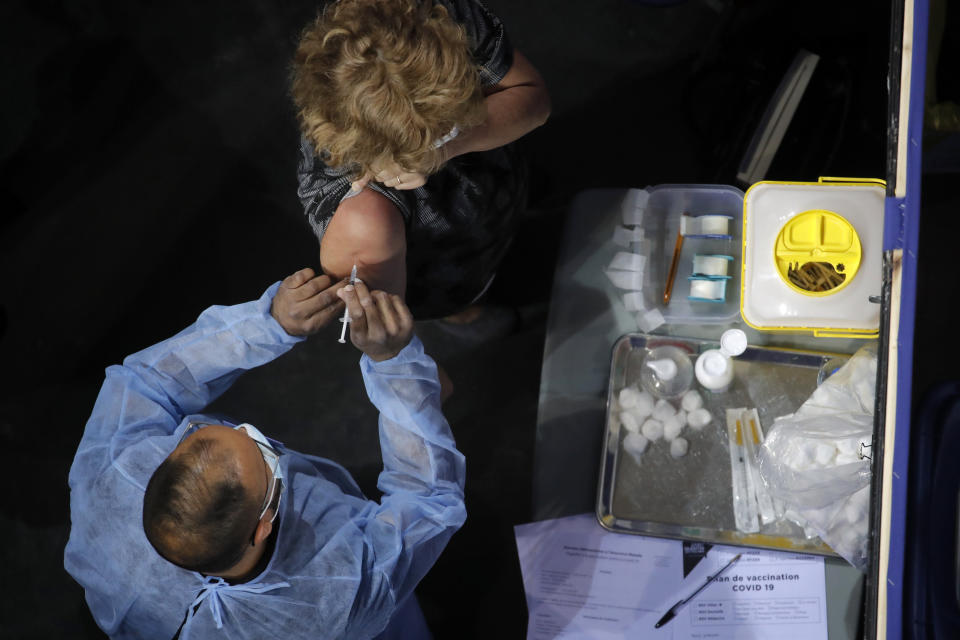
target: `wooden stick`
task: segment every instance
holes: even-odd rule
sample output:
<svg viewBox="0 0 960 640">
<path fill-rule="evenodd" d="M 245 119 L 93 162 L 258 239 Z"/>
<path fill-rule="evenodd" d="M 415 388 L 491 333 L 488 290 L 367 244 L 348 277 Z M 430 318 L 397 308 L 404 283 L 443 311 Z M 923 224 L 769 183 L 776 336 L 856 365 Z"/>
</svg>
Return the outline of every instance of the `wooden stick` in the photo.
<svg viewBox="0 0 960 640">
<path fill-rule="evenodd" d="M 682 231 L 682 227 L 678 233 L 674 251 L 664 290 L 663 299 L 664 306 L 668 305 L 671 298 L 672 290 L 679 262 L 684 237 Z"/>
</svg>

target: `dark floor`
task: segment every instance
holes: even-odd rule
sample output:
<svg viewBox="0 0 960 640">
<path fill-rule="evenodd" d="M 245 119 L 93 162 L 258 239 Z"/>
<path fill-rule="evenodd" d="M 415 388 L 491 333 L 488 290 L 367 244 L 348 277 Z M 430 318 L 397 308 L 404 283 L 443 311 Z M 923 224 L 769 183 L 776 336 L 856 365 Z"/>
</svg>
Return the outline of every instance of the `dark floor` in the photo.
<svg viewBox="0 0 960 640">
<path fill-rule="evenodd" d="M 316 246 L 295 197 L 296 128 L 286 91 L 286 68 L 299 29 L 315 11 L 315 2 L 169 2 L 11 0 L 0 9 L 1 97 L 0 104 L 0 443 L 6 453 L 0 505 L 4 598 L 0 599 L 0 638 L 99 637 L 79 590 L 62 569 L 62 553 L 69 529 L 67 470 L 107 365 L 180 330 L 210 303 L 232 304 L 257 297 L 268 284 L 304 266 L 316 266 Z M 635 187 L 668 182 L 735 183 L 736 165 L 770 94 L 798 48 L 822 55 L 815 84 L 768 177 L 812 181 L 820 175 L 884 177 L 888 7 L 872 2 L 771 3 L 692 0 L 663 8 L 625 0 L 487 0 L 507 24 L 514 43 L 541 71 L 554 97 L 551 122 L 522 141 L 535 176 L 530 215 L 492 294 L 492 300 L 518 307 L 525 322 L 508 338 L 481 345 L 460 342 L 431 325 L 419 327 L 429 350 L 444 363 L 457 388 L 445 410 L 468 463 L 468 521 L 418 591 L 437 638 L 521 638 L 527 618 L 511 526 L 529 520 L 531 469 L 546 307 L 564 208 L 576 191 L 595 186 Z M 355 350 L 338 344 L 333 327 L 286 356 L 247 375 L 215 407 L 256 424 L 293 447 L 345 463 L 372 496 L 379 464 L 374 415 L 361 388 Z M 943 214 L 957 220 L 957 191 L 950 178 L 932 177 Z M 930 303 L 921 300 L 920 357 L 932 352 L 931 338 L 921 330 Z M 932 359 L 918 386 L 949 373 Z"/>
</svg>

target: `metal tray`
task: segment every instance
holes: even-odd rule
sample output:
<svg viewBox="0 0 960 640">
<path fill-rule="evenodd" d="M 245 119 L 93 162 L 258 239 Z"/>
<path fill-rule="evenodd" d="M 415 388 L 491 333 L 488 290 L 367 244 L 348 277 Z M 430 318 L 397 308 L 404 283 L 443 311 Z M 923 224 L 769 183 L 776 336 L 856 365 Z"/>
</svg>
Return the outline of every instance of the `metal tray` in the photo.
<svg viewBox="0 0 960 640">
<path fill-rule="evenodd" d="M 597 501 L 597 516 L 602 526 L 612 531 L 698 541 L 804 552 L 830 556 L 837 555 L 818 538 L 807 539 L 800 527 L 783 519 L 763 526 L 759 533 L 745 534 L 736 529 L 732 505 L 730 460 L 726 429 L 725 408 L 757 408 L 764 431 L 772 425 L 774 418 L 796 411 L 822 380 L 850 356 L 751 346 L 734 360 L 735 378 L 728 392 L 715 395 L 694 385 L 704 398 L 704 406 L 713 413 L 714 421 L 699 433 L 687 427 L 682 435 L 689 440 L 689 454 L 676 460 L 670 456 L 668 443 L 662 440 L 649 444 L 640 464 L 622 450 L 623 435 L 616 412 L 616 396 L 620 389 L 639 380 L 640 368 L 650 348 L 671 344 L 689 353 L 692 363 L 701 352 L 719 345 L 714 341 L 629 333 L 618 340 L 613 349 L 607 401 L 606 422 Z"/>
</svg>

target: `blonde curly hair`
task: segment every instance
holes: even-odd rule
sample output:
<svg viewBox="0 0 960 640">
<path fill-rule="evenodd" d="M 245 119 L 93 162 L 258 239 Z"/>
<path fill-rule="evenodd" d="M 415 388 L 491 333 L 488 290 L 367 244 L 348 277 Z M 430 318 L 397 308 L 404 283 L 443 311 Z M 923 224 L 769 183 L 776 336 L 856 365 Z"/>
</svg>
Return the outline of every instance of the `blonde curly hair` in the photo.
<svg viewBox="0 0 960 640">
<path fill-rule="evenodd" d="M 370 170 L 372 165 L 393 161 L 406 170 L 427 174 L 435 173 L 443 164 L 442 150 L 433 144 L 457 126 L 462 129 L 482 123 L 486 115 L 478 67 L 472 58 L 464 29 L 450 18 L 445 8 L 428 0 L 343 0 L 328 5 L 311 25 L 304 30 L 295 55 L 292 76 L 292 94 L 303 133 L 329 166 L 352 168 L 358 176 Z"/>
</svg>

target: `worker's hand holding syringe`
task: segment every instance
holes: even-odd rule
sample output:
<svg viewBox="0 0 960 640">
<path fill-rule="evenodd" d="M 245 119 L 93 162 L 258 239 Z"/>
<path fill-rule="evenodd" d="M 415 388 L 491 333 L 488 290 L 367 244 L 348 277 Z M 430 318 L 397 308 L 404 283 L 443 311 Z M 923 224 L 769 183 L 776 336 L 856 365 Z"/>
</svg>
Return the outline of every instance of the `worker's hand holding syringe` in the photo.
<svg viewBox="0 0 960 640">
<path fill-rule="evenodd" d="M 381 291 L 370 292 L 363 281 L 357 280 L 353 283 L 337 290 L 337 295 L 346 303 L 350 319 L 350 339 L 353 344 L 375 361 L 383 361 L 394 357 L 409 343 L 413 334 L 414 321 L 411 313 L 400 296 Z"/>
</svg>

